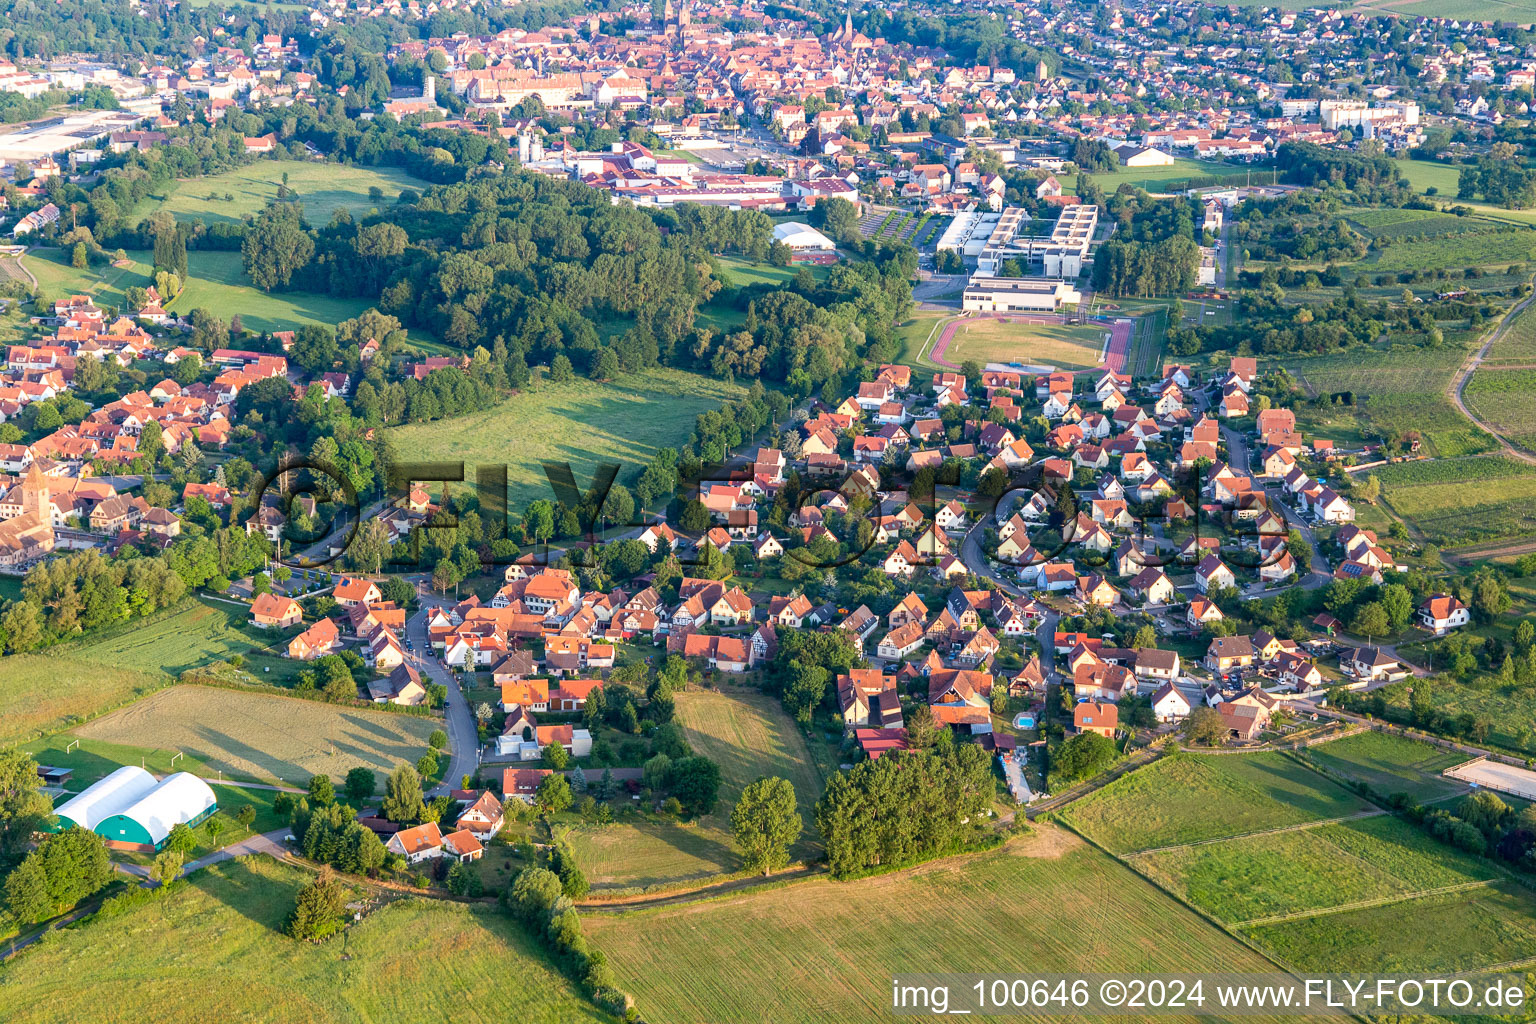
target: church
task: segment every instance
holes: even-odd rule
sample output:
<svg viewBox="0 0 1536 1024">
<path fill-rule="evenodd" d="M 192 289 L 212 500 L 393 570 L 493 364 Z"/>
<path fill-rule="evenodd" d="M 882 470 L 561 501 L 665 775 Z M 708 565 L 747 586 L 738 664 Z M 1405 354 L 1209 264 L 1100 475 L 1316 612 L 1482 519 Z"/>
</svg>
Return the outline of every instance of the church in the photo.
<svg viewBox="0 0 1536 1024">
<path fill-rule="evenodd" d="M 20 486 L 20 514 L 0 522 L 0 567 L 14 568 L 36 561 L 54 549 L 55 537 L 48 480 L 34 462 Z"/>
</svg>

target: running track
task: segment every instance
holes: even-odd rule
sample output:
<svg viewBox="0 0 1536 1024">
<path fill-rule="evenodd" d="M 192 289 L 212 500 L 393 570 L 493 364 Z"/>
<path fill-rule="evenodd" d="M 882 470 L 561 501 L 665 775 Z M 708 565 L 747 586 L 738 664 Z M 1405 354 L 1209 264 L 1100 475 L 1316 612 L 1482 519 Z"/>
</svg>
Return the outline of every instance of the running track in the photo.
<svg viewBox="0 0 1536 1024">
<path fill-rule="evenodd" d="M 963 318 L 956 318 L 947 323 L 929 353 L 929 357 L 934 363 L 956 370 L 960 369 L 959 365 L 944 358 L 948 348 L 961 324 L 979 319 L 993 319 L 1006 323 L 1065 324 L 1064 318 L 1060 316 L 1001 315 Z M 1129 320 L 1118 320 L 1109 325 L 1110 339 L 1101 365 L 1115 373 L 1124 373 L 1130 353 L 1134 322 Z M 1076 372 L 1095 372 L 1090 369 Z"/>
</svg>

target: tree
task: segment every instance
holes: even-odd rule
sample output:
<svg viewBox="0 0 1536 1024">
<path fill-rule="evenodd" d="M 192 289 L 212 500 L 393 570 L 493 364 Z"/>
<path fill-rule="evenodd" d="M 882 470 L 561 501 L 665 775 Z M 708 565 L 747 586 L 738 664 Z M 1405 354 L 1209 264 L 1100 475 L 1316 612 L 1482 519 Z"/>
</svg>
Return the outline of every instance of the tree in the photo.
<svg viewBox="0 0 1536 1024">
<path fill-rule="evenodd" d="M 1228 731 L 1221 715 L 1216 709 L 1207 707 L 1195 708 L 1184 722 L 1184 736 L 1190 742 L 1213 747 L 1223 742 Z"/>
<path fill-rule="evenodd" d="M 1098 775 L 1109 767 L 1117 757 L 1117 752 L 1113 741 L 1099 733 L 1085 732 L 1072 736 L 1051 752 L 1049 777 L 1053 789 L 1058 781 L 1069 782 Z"/>
<path fill-rule="evenodd" d="M 161 851 L 155 858 L 150 870 L 149 878 L 163 886 L 174 881 L 180 877 L 185 861 L 185 854 L 177 850 L 166 849 Z"/>
<path fill-rule="evenodd" d="M 308 785 L 308 797 L 312 806 L 323 806 L 334 802 L 335 796 L 334 786 L 329 776 L 325 774 L 313 775 Z"/>
<path fill-rule="evenodd" d="M 347 796 L 353 801 L 359 803 L 371 797 L 375 790 L 376 782 L 373 770 L 365 766 L 359 766 L 349 770 L 345 778 L 344 786 Z"/>
<path fill-rule="evenodd" d="M 75 269 L 85 269 L 88 264 L 88 250 L 86 246 L 83 242 L 77 242 L 72 249 L 71 260 L 71 266 Z"/>
<path fill-rule="evenodd" d="M 205 824 L 205 828 L 209 836 L 211 846 L 217 848 L 218 844 L 218 839 L 224 828 L 223 822 L 218 817 L 210 817 Z"/>
<path fill-rule="evenodd" d="M 7 909 L 10 915 L 23 924 L 31 924 L 50 916 L 53 909 L 49 896 L 46 875 L 40 861 L 29 856 L 9 874 L 5 882 L 5 897 Z"/>
<path fill-rule="evenodd" d="M 504 902 L 512 912 L 527 924 L 543 923 L 549 911 L 564 894 L 561 879 L 553 872 L 543 868 L 530 867 L 522 870 L 515 877 L 503 898 Z"/>
<path fill-rule="evenodd" d="M 748 870 L 767 875 L 787 864 L 789 846 L 799 834 L 802 824 L 797 808 L 793 785 L 784 778 L 761 778 L 746 787 L 732 812 L 731 819 L 734 840 Z"/>
<path fill-rule="evenodd" d="M 249 804 L 245 804 L 237 811 L 236 818 L 237 822 L 249 833 L 256 817 L 256 811 L 253 805 Z"/>
<path fill-rule="evenodd" d="M 1385 636 L 1390 630 L 1389 615 L 1381 602 L 1372 601 L 1361 606 L 1356 613 L 1351 625 L 1351 630 L 1357 634 L 1370 638 Z"/>
<path fill-rule="evenodd" d="M 178 851 L 184 854 L 190 853 L 195 847 L 197 842 L 195 833 L 190 826 L 185 823 L 179 823 L 171 827 L 164 849 L 170 849 Z M 289 794 L 279 794 L 280 798 Z M 276 810 L 276 800 L 273 806 Z"/>
<path fill-rule="evenodd" d="M 302 216 L 298 205 L 290 203 L 273 203 L 266 208 L 247 229 L 241 249 L 244 268 L 254 284 L 265 291 L 287 287 L 296 272 L 308 264 L 315 252 L 314 241 L 302 226 Z"/>
<path fill-rule="evenodd" d="M 442 750 L 446 748 L 448 741 L 447 733 L 441 729 L 436 729 L 429 735 L 429 747 L 434 750 Z"/>
<path fill-rule="evenodd" d="M 702 756 L 691 756 L 674 762 L 669 775 L 669 786 L 673 794 L 681 803 L 685 814 L 692 819 L 711 813 L 717 801 L 720 782 L 720 769 L 714 762 Z"/>
<path fill-rule="evenodd" d="M 549 768 L 555 771 L 563 771 L 569 762 L 569 754 L 565 747 L 559 743 L 553 741 L 543 748 L 542 755 L 544 764 Z"/>
<path fill-rule="evenodd" d="M 539 808 L 547 814 L 555 814 L 569 807 L 572 801 L 572 794 L 568 780 L 562 774 L 552 773 L 541 780 L 536 791 L 535 800 Z"/>
<path fill-rule="evenodd" d="M 1433 696 L 1433 683 L 1428 678 L 1418 678 L 1413 681 L 1410 697 L 1410 711 L 1414 724 L 1421 727 L 1432 725 L 1435 715 Z"/>
<path fill-rule="evenodd" d="M 391 772 L 386 782 L 386 792 L 381 805 L 381 812 L 387 820 L 403 824 L 420 821 L 425 813 L 420 777 L 415 768 L 407 764 L 401 764 Z"/>
<path fill-rule="evenodd" d="M 289 358 L 312 374 L 328 372 L 339 358 L 340 352 L 335 336 L 329 328 L 319 325 L 304 325 L 296 331 Z"/>
<path fill-rule="evenodd" d="M 555 355 L 550 365 L 549 379 L 555 383 L 569 383 L 575 379 L 574 369 L 569 358 L 563 354 Z"/>
<path fill-rule="evenodd" d="M 284 930 L 289 936 L 299 940 L 313 941 L 325 938 L 341 929 L 344 924 L 346 888 L 326 871 L 298 893 L 295 906 L 289 917 Z"/>
<path fill-rule="evenodd" d="M 33 834 L 40 829 L 50 814 L 52 804 L 42 791 L 36 763 L 30 754 L 16 750 L 0 753 L 0 874 L 21 860 L 25 855 Z"/>
</svg>

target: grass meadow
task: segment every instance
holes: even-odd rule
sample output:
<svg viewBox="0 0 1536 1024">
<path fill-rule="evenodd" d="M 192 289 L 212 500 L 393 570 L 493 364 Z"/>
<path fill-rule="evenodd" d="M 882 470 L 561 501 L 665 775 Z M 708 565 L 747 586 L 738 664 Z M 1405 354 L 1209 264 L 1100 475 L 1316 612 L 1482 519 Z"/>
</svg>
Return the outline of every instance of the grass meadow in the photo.
<svg viewBox="0 0 1536 1024">
<path fill-rule="evenodd" d="M 90 638 L 53 647 L 42 653 L 8 656 L 0 673 L 0 743 L 29 739 L 79 723 L 103 711 L 163 687 L 180 671 L 241 654 L 254 665 L 270 663 L 278 667 L 279 679 L 266 674 L 267 681 L 284 681 L 295 664 L 260 653 L 272 639 L 246 625 L 244 609 L 209 601 L 190 600 L 177 608 L 92 634 Z"/>
<path fill-rule="evenodd" d="M 595 464 L 611 462 L 621 464 L 620 480 L 649 461 L 659 448 L 687 444 L 698 415 L 744 395 L 745 388 L 679 370 L 657 369 L 604 384 L 581 379 L 567 384 L 544 383 L 535 390 L 518 394 L 489 410 L 389 430 L 399 457 L 408 461 L 465 462 L 467 475 L 479 464 L 507 465 L 510 507 L 519 511 L 531 500 L 555 497 L 539 463 L 544 460 L 570 461 L 579 487 L 589 486 Z"/>
<path fill-rule="evenodd" d="M 1117 780 L 1064 810 L 1061 817 L 1112 852 L 1123 854 L 1231 837 L 1371 811 L 1370 803 L 1277 753 L 1250 755 L 1201 756 L 1176 753 Z"/>
<path fill-rule="evenodd" d="M 1211 177 L 1245 179 L 1251 174 L 1254 184 L 1269 184 L 1274 173 L 1244 166 L 1186 158 L 1176 158 L 1173 165 L 1135 168 L 1121 167 L 1111 172 L 1095 172 L 1088 176 L 1107 194 L 1113 192 L 1123 184 L 1129 184 L 1155 192 L 1167 187 L 1168 183 L 1180 183 L 1191 178 Z M 1076 190 L 1079 175 L 1057 175 L 1067 193 Z"/>
<path fill-rule="evenodd" d="M 579 995 L 533 940 L 500 909 L 405 897 L 378 908 L 349 930 L 344 959 L 340 936 L 318 946 L 290 940 L 279 931 L 310 873 L 263 857 L 241 857 L 197 872 L 165 897 L 116 917 L 59 932 L 0 969 L 0 1003 L 10 1024 L 87 1020 L 108 1024 L 168 1024 L 193 1020 L 258 1020 L 273 1024 L 360 1024 L 385 1020 L 399 1024 L 437 1024 L 447 1018 L 465 1024 L 497 1024 L 508 1019 L 508 1001 L 516 998 L 516 1019 L 534 1024 L 594 1024 L 613 1020 Z"/>
<path fill-rule="evenodd" d="M 1404 897 L 1427 890 L 1494 879 L 1501 874 L 1489 861 L 1445 847 L 1417 828 L 1386 814 L 1352 821 L 1174 849 L 1134 859 L 1136 868 L 1231 926 L 1267 918 L 1318 911 L 1364 901 Z"/>
<path fill-rule="evenodd" d="M 169 312 L 185 315 L 198 308 L 206 308 L 225 321 L 238 314 L 244 328 L 262 332 L 288 329 L 306 324 L 332 325 L 360 314 L 371 304 L 358 298 L 341 299 L 301 292 L 264 293 L 251 284 L 245 274 L 239 252 L 198 250 L 188 253 L 189 277 L 181 292 L 166 305 Z M 151 254 L 143 251 L 129 251 L 130 266 L 121 268 L 108 265 L 76 269 L 69 265 L 69 255 L 60 249 L 34 249 L 22 257 L 22 265 L 36 276 L 41 294 L 56 299 L 71 294 L 89 294 L 98 305 L 122 307 L 128 287 L 143 287 L 153 282 Z"/>
<path fill-rule="evenodd" d="M 805 831 L 791 850 L 792 860 L 815 855 L 813 808 L 823 786 L 803 737 L 776 700 L 757 693 L 725 693 L 694 688 L 677 696 L 677 717 L 695 751 L 714 760 L 722 769 L 722 782 L 716 811 L 695 823 L 681 825 L 648 817 L 601 827 L 574 826 L 567 836 L 594 889 L 642 889 L 740 872 L 741 862 L 732 844 L 729 816 L 744 786 L 763 776 L 787 778 L 795 785 L 798 806 L 805 821 Z"/>
<path fill-rule="evenodd" d="M 1362 209 L 1349 214 L 1348 221 L 1369 237 L 1387 239 L 1425 238 L 1484 231 L 1488 229 L 1487 221 L 1432 211 L 1394 208 Z"/>
<path fill-rule="evenodd" d="M 772 1021 L 778 1024 L 875 1019 L 889 1012 L 890 976 L 900 971 L 1016 972 L 1022 962 L 1037 972 L 1261 971 L 1267 968 L 1263 959 L 1077 838 L 1042 824 L 1034 834 L 987 853 L 955 857 L 884 876 L 848 882 L 818 879 L 719 900 L 620 914 L 592 914 L 583 918 L 589 939 L 607 954 L 623 985 L 653 1019 L 675 1021 Z"/>
<path fill-rule="evenodd" d="M 401 762 L 413 763 L 426 751 L 428 735 L 441 724 L 437 718 L 362 710 L 297 698 L 187 685 L 163 690 L 75 729 L 71 735 L 81 740 L 81 746 L 108 756 L 126 749 L 184 753 L 186 761 L 203 768 L 202 775 L 220 771 L 233 777 L 305 785 L 314 774 L 328 774 L 337 780 L 359 764 L 386 773 Z"/>
<path fill-rule="evenodd" d="M 1309 747 L 1306 752 L 1308 757 L 1333 773 L 1353 781 L 1364 783 L 1383 793 L 1405 792 L 1421 803 L 1465 791 L 1465 784 L 1443 777 L 1443 770 L 1467 760 L 1463 755 L 1388 732 L 1365 731 L 1350 736 Z"/>
<path fill-rule="evenodd" d="M 163 208 L 182 220 L 201 220 L 206 223 L 235 222 L 258 213 L 276 199 L 285 173 L 309 224 L 321 228 L 330 222 L 337 211 L 344 209 L 358 219 L 372 207 L 393 203 L 404 188 L 421 192 L 432 185 L 393 167 L 365 167 L 292 160 L 274 161 L 264 160 L 212 176 L 176 181 L 165 190 L 162 201 L 147 200 L 136 212 L 140 217 Z M 369 190 L 375 186 L 383 192 L 382 203 L 370 199 Z"/>
<path fill-rule="evenodd" d="M 1503 334 L 1492 346 L 1481 368 L 1496 368 L 1501 365 L 1514 366 L 1528 366 L 1536 363 L 1536 304 L 1527 307 L 1508 324 Z"/>
<path fill-rule="evenodd" d="M 1296 970 L 1383 974 L 1422 972 L 1459 972 L 1529 958 L 1536 947 L 1536 893 L 1512 880 L 1454 892 L 1295 919 L 1245 929 L 1245 934 Z"/>
</svg>

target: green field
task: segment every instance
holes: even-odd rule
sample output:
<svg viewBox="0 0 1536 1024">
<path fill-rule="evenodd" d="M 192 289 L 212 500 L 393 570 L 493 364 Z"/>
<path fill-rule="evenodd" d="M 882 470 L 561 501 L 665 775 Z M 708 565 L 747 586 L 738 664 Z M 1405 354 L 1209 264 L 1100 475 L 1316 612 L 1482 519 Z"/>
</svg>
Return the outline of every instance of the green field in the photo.
<svg viewBox="0 0 1536 1024">
<path fill-rule="evenodd" d="M 279 933 L 299 888 L 313 876 L 265 857 L 245 857 L 206 868 L 168 896 L 120 916 L 58 933 L 0 968 L 0 1001 L 9 1024 L 39 1024 L 88 1020 L 105 1024 L 177 1024 L 195 1020 L 262 1021 L 268 1024 L 438 1024 L 445 1020 L 477 1024 L 506 1021 L 514 1000 L 516 1020 L 539 1024 L 611 1021 L 576 992 L 533 940 L 499 910 L 405 896 L 371 913 L 348 933 L 344 959 L 339 936 L 319 946 L 293 941 Z"/>
<path fill-rule="evenodd" d="M 624 987 L 634 992 L 649 1019 L 672 1021 L 771 1021 L 777 1024 L 876 1020 L 889 1013 L 891 974 L 911 970 L 967 973 L 1034 971 L 1259 971 L 1270 969 L 1262 958 L 1167 898 L 1111 859 L 1048 825 L 991 853 L 952 858 L 886 876 L 843 883 L 815 880 L 720 900 L 624 914 L 593 914 L 584 918 L 589 938 L 608 955 Z"/>
<path fill-rule="evenodd" d="M 1529 958 L 1536 949 L 1536 893 L 1513 882 L 1501 882 L 1485 887 L 1309 917 L 1246 929 L 1246 934 L 1297 970 L 1379 974 L 1464 971 Z"/>
<path fill-rule="evenodd" d="M 1112 852 L 1126 853 L 1206 841 L 1371 811 L 1371 804 L 1278 753 L 1202 756 L 1177 753 L 1129 774 L 1070 806 L 1061 814 L 1070 824 Z"/>
<path fill-rule="evenodd" d="M 1472 234 L 1456 234 L 1422 240 L 1399 242 L 1380 252 L 1376 258 L 1363 261 L 1355 266 L 1362 273 L 1412 271 L 1491 266 L 1504 267 L 1531 259 L 1536 253 L 1536 231 L 1522 229 L 1491 231 Z"/>
<path fill-rule="evenodd" d="M 1399 345 L 1384 349 L 1358 349 L 1321 357 L 1290 357 L 1283 362 L 1311 392 L 1325 397 L 1346 391 L 1355 394 L 1355 405 L 1327 404 L 1318 407 L 1297 403 L 1298 427 L 1306 434 L 1348 444 L 1364 441 L 1371 432 L 1394 438 L 1414 429 L 1422 434 L 1425 454 L 1447 457 L 1490 451 L 1496 447 L 1495 441 L 1459 412 L 1446 396 L 1451 377 L 1464 360 L 1466 352 L 1450 344 L 1436 349 Z"/>
<path fill-rule="evenodd" d="M 1489 227 L 1488 221 L 1469 217 L 1459 217 L 1434 211 L 1392 208 L 1354 210 L 1347 219 L 1365 234 L 1373 238 L 1396 239 L 1415 237 L 1424 238 L 1487 231 Z"/>
<path fill-rule="evenodd" d="M 353 767 L 364 765 L 386 773 L 401 762 L 413 763 L 426 751 L 428 735 L 442 724 L 438 718 L 356 709 L 297 698 L 187 685 L 166 689 L 75 729 L 70 735 L 81 740 L 81 746 L 103 758 L 130 751 L 120 763 L 136 763 L 136 751 L 168 759 L 171 752 L 180 752 L 201 775 L 217 771 L 239 778 L 306 784 L 311 776 L 326 773 L 339 780 Z"/>
<path fill-rule="evenodd" d="M 1236 165 L 1186 158 L 1176 158 L 1174 164 L 1166 166 L 1131 168 L 1122 167 L 1112 172 L 1095 172 L 1089 175 L 1095 184 L 1106 193 L 1113 193 L 1122 183 L 1155 191 L 1169 183 L 1204 177 L 1243 178 L 1251 174 L 1255 184 L 1269 184 L 1273 173 Z M 1077 175 L 1066 174 L 1057 176 L 1066 192 L 1071 193 L 1077 188 Z"/>
<path fill-rule="evenodd" d="M 1467 383 L 1464 393 L 1464 400 L 1472 411 L 1501 435 L 1516 445 L 1529 449 L 1536 448 L 1536 369 L 1515 370 L 1511 369 L 1502 370 L 1479 367 Z"/>
<path fill-rule="evenodd" d="M 0 742 L 27 739 L 63 728 L 159 688 L 184 669 L 242 654 L 253 668 L 272 666 L 275 673 L 263 674 L 266 681 L 285 681 L 295 663 L 260 653 L 260 648 L 271 640 L 245 624 L 245 609 L 194 599 L 177 608 L 93 634 L 89 639 L 63 644 L 39 654 L 15 655 L 4 658 L 5 671 L 0 673 Z"/>
<path fill-rule="evenodd" d="M 1428 538 L 1444 547 L 1524 535 L 1536 526 L 1536 471 L 1526 464 L 1500 455 L 1479 458 L 1438 462 L 1398 464 L 1381 468 L 1376 474 L 1383 487 L 1383 494 L 1393 510 L 1416 525 Z"/>
<path fill-rule="evenodd" d="M 1386 814 L 1340 823 L 1174 849 L 1134 859 L 1135 867 L 1228 924 L 1321 910 L 1376 899 L 1401 898 L 1432 889 L 1501 877 L 1489 861 L 1445 847 L 1417 828 Z"/>
<path fill-rule="evenodd" d="M 568 832 L 572 847 L 595 889 L 639 889 L 740 872 L 740 859 L 732 844 L 729 816 L 744 786 L 762 776 L 788 778 L 795 786 L 798 805 L 806 822 L 806 832 L 791 849 L 792 860 L 814 855 L 812 812 L 823 787 L 803 738 L 776 700 L 756 693 L 731 693 L 694 689 L 678 694 L 676 715 L 695 751 L 714 760 L 722 769 L 722 783 L 716 812 L 686 826 L 656 820 L 622 821 L 608 826 L 576 826 Z"/>
<path fill-rule="evenodd" d="M 1500 364 L 1526 366 L 1536 363 L 1536 303 L 1532 303 L 1507 324 L 1504 333 L 1492 346 L 1481 367 L 1496 367 Z"/>
<path fill-rule="evenodd" d="M 1421 802 L 1451 795 L 1466 790 L 1466 785 L 1443 777 L 1443 770 L 1467 760 L 1464 755 L 1387 732 L 1367 731 L 1307 748 L 1306 755 L 1333 773 L 1370 786 L 1376 791 L 1388 794 L 1405 792 Z"/>
<path fill-rule="evenodd" d="M 506 464 L 511 508 L 519 513 L 530 500 L 554 497 L 540 464 L 542 460 L 569 461 L 579 488 L 588 487 L 595 464 L 612 462 L 622 465 L 620 479 L 648 462 L 657 450 L 666 446 L 681 447 L 688 442 L 698 415 L 744 395 L 745 388 L 679 370 L 658 369 L 604 383 L 581 380 L 566 384 L 543 383 L 537 390 L 521 393 L 484 412 L 390 429 L 398 455 L 406 461 L 464 461 L 469 475 L 478 464 Z"/>
<path fill-rule="evenodd" d="M 1464 683 L 1443 675 L 1436 679 L 1432 689 L 1432 703 L 1437 710 L 1452 717 L 1464 714 L 1487 718 L 1490 722 L 1489 743 L 1530 756 L 1536 755 L 1536 694 L 1531 687 L 1499 684 L 1494 676 L 1489 675 Z M 1408 707 L 1409 695 L 1406 687 L 1390 687 L 1386 690 L 1388 702 L 1405 713 Z"/>
<path fill-rule="evenodd" d="M 244 272 L 239 251 L 194 251 L 189 253 L 189 276 L 181 293 L 165 306 L 171 312 L 183 315 L 204 307 L 226 322 L 238 314 L 244 328 L 261 332 L 288 329 L 305 324 L 332 325 L 361 314 L 370 304 L 360 299 L 341 299 L 301 292 L 264 293 L 250 284 Z M 133 266 L 122 268 L 106 265 L 78 270 L 68 266 L 68 256 L 60 249 L 36 249 L 21 258 L 24 266 L 36 275 L 40 292 L 48 298 L 61 298 L 69 294 L 89 294 L 99 305 L 122 307 L 128 287 L 143 287 L 153 282 L 150 254 L 138 250 L 127 253 Z"/>
<path fill-rule="evenodd" d="M 165 190 L 162 202 L 146 201 L 134 213 L 143 217 L 162 208 L 182 220 L 201 220 L 206 223 L 237 222 L 247 215 L 255 215 L 275 200 L 285 172 L 309 223 L 316 228 L 328 225 L 337 210 L 347 209 L 356 219 L 374 207 L 392 204 L 405 187 L 421 192 L 432 185 L 393 167 L 366 167 L 292 160 L 263 160 L 217 175 L 175 181 Z M 385 195 L 379 204 L 369 199 L 369 188 L 377 185 Z"/>
<path fill-rule="evenodd" d="M 960 319 L 954 336 L 943 355 L 944 360 L 958 365 L 970 360 L 980 364 L 1016 362 L 1034 366 L 1049 366 L 1066 370 L 1088 369 L 1101 365 L 1107 331 L 1101 326 L 1029 323 L 1022 319 L 984 317 Z"/>
<path fill-rule="evenodd" d="M 1397 157 L 1394 162 L 1414 190 L 1422 194 L 1430 187 L 1438 189 L 1435 198 L 1448 204 L 1467 206 L 1476 210 L 1479 217 L 1503 222 L 1529 225 L 1536 224 L 1536 210 L 1507 210 L 1481 201 L 1456 199 L 1461 168 L 1455 165 Z M 1420 14 L 1435 17 L 1468 17 L 1467 8 L 1483 12 L 1469 15 L 1480 18 L 1520 18 L 1529 21 L 1536 10 L 1525 0 L 1505 6 L 1500 0 L 1449 0 L 1445 4 L 1435 0 L 1424 0 L 1397 7 L 1394 0 L 1382 0 L 1393 5 L 1390 12 L 1398 16 Z"/>
</svg>

